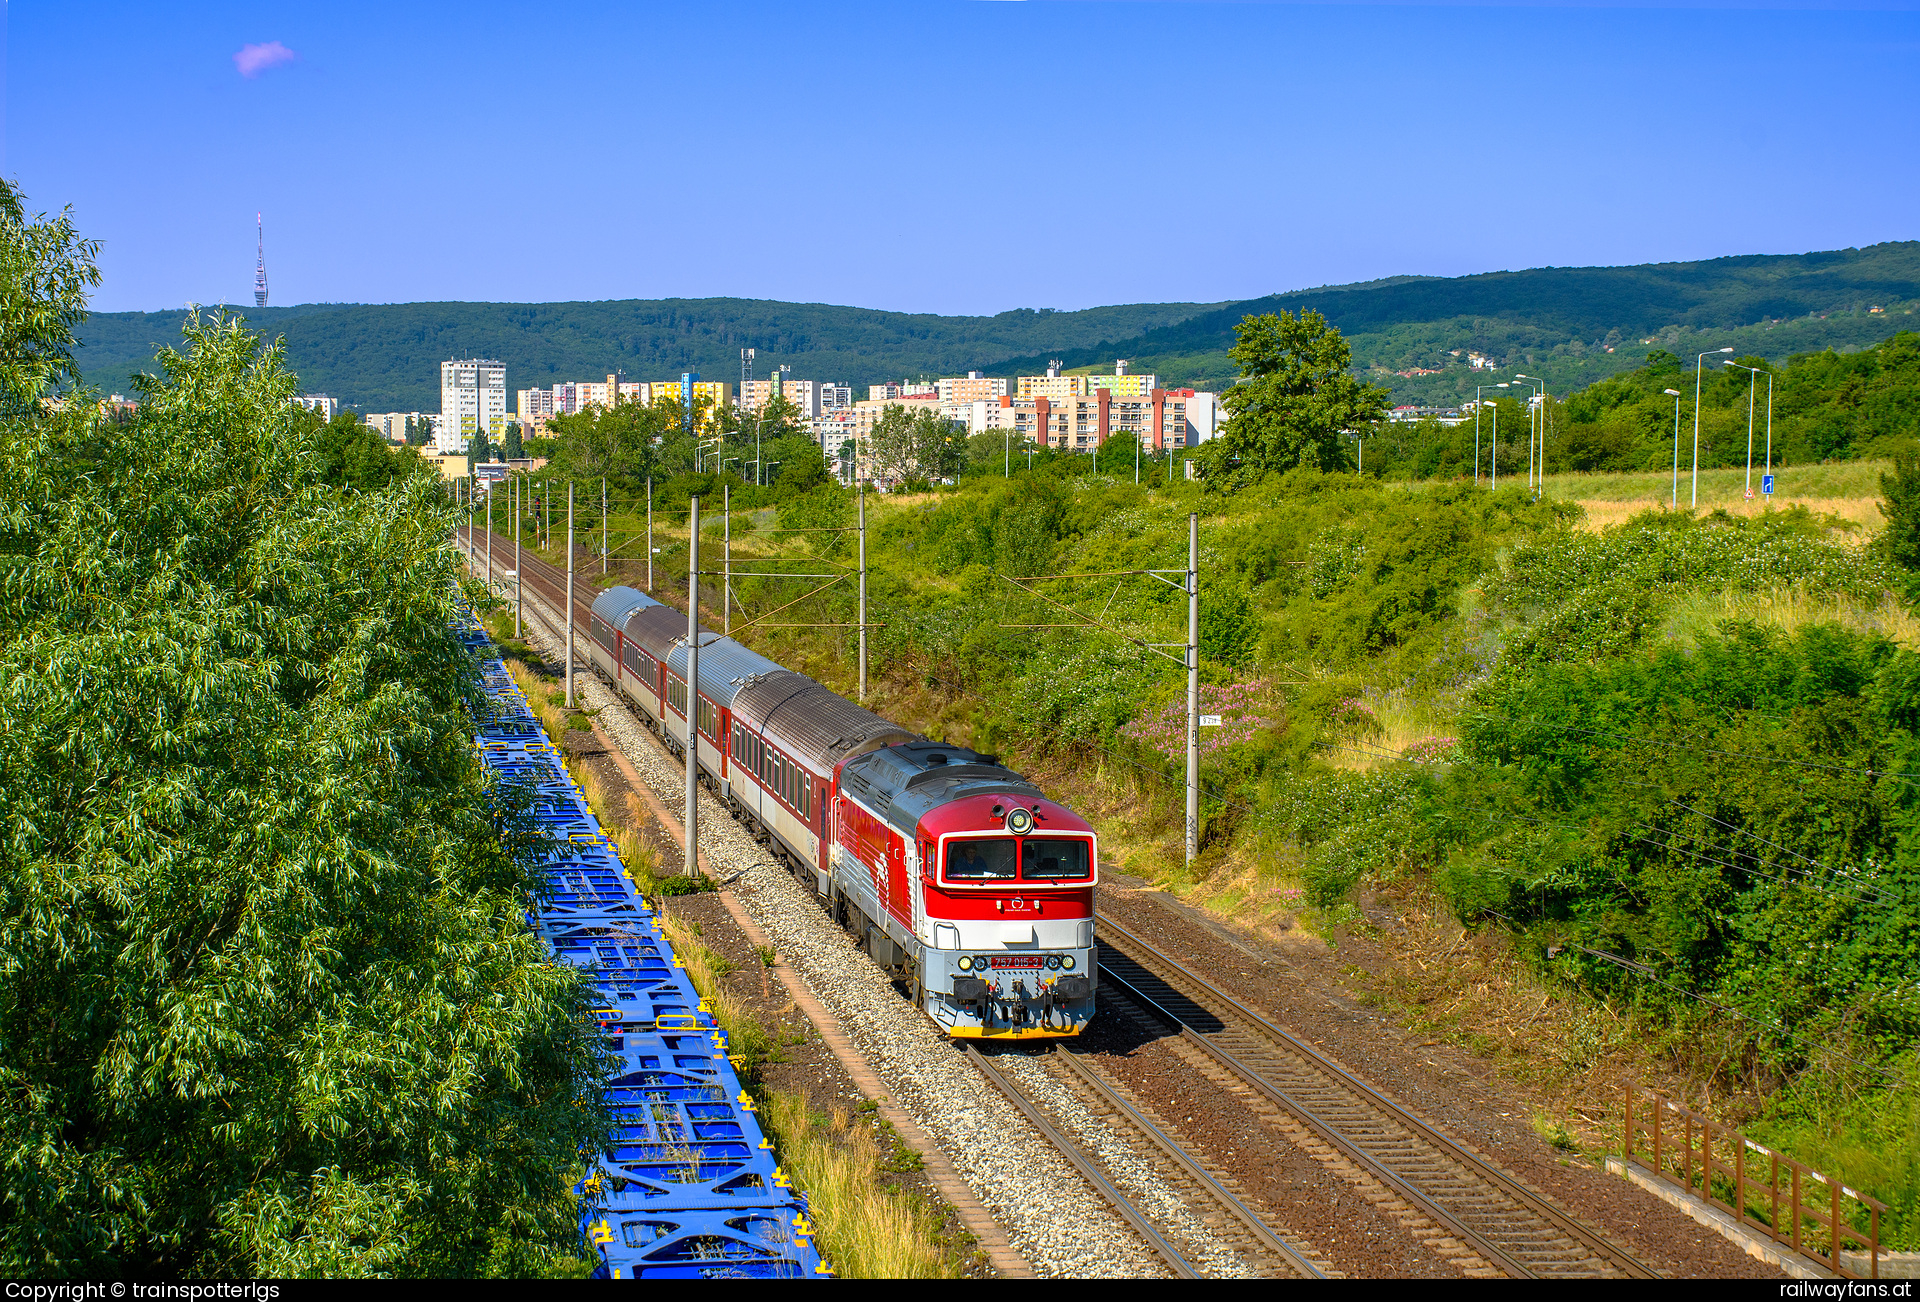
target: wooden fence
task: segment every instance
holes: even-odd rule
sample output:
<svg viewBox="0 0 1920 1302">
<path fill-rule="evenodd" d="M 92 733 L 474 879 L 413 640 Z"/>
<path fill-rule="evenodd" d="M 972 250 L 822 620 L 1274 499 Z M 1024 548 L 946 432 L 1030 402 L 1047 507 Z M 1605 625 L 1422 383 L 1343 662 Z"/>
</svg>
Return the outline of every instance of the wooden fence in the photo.
<svg viewBox="0 0 1920 1302">
<path fill-rule="evenodd" d="M 1624 1133 L 1626 1158 L 1736 1217 L 1739 1223 L 1824 1264 L 1841 1276 L 1861 1278 L 1842 1264 L 1842 1253 L 1854 1244 L 1865 1253 L 1870 1277 L 1878 1279 L 1880 1217 L 1886 1205 L 1655 1092 L 1630 1085 L 1626 1091 Z"/>
</svg>

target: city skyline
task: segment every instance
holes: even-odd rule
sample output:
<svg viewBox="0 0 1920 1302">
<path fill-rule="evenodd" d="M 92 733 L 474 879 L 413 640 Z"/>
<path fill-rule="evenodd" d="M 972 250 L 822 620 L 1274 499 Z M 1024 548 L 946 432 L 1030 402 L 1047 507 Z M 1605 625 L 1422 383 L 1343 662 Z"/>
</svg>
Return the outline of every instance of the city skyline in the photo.
<svg viewBox="0 0 1920 1302">
<path fill-rule="evenodd" d="M 101 312 L 250 300 L 245 217 L 274 216 L 276 302 L 550 301 L 729 296 L 955 314 L 1157 301 L 1219 301 L 1398 274 L 1450 275 L 1537 266 L 1620 265 L 1863 245 L 1913 236 L 1916 143 L 1860 124 L 1900 120 L 1920 18 L 1912 9 L 1207 4 L 959 1 L 898 6 L 825 2 L 797 12 L 751 2 L 723 11 L 581 4 L 533 14 L 505 5 L 298 8 L 217 3 L 164 14 L 127 4 L 11 11 L 10 168 L 36 208 L 66 207 L 102 247 Z M 158 102 L 180 119 L 218 126 L 141 141 L 124 124 Z M 53 51 L 85 47 L 97 75 L 79 98 L 62 88 Z M 565 49 L 563 97 L 514 50 Z M 1113 201 L 1066 202 L 1076 178 L 1116 181 Z M 928 81 L 925 58 L 972 50 L 954 78 Z M 783 29 L 818 53 L 798 60 L 793 42 L 740 40 L 740 35 Z M 643 101 L 623 94 L 638 61 L 652 80 Z M 660 154 L 685 160 L 685 183 L 667 183 Z M 1006 183 L 1034 189 L 1036 203 L 1011 203 Z M 1020 52 L 1047 49 L 1044 78 Z M 741 199 L 771 185 L 771 207 Z"/>
</svg>

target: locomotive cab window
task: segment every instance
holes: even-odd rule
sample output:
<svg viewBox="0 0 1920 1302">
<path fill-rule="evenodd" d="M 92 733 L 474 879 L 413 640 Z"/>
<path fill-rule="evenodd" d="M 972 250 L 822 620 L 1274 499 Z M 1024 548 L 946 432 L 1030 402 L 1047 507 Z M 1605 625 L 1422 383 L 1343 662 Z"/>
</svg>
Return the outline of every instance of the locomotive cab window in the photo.
<svg viewBox="0 0 1920 1302">
<path fill-rule="evenodd" d="M 1084 878 L 1089 875 L 1088 842 L 1080 839 L 1059 839 L 1027 837 L 1021 845 L 1021 877 L 1027 880 L 1063 880 Z"/>
<path fill-rule="evenodd" d="M 943 876 L 950 881 L 973 881 L 1013 879 L 1016 875 L 1016 843 L 1010 838 L 968 838 L 951 841 L 947 844 Z"/>
</svg>

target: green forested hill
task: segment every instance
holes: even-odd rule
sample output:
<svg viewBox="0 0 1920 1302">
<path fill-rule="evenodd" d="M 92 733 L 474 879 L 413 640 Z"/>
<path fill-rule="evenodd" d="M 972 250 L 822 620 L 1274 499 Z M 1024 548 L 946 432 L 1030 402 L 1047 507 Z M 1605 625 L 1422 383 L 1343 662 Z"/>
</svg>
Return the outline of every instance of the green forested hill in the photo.
<svg viewBox="0 0 1920 1302">
<path fill-rule="evenodd" d="M 1920 240 L 1801 255 L 1728 257 L 1709 261 L 1606 268 L 1546 268 L 1445 279 L 1404 277 L 1361 285 L 1298 291 L 1237 303 L 1141 334 L 1058 355 L 1071 367 L 1104 365 L 1115 355 L 1133 358 L 1134 368 L 1206 388 L 1228 383 L 1236 372 L 1227 355 L 1235 325 L 1245 314 L 1311 308 L 1324 314 L 1352 343 L 1356 363 L 1392 389 L 1398 402 L 1443 402 L 1473 396 L 1466 352 L 1480 351 L 1509 369 L 1525 367 L 1561 393 L 1640 365 L 1652 344 L 1682 355 L 1697 338 L 1697 350 L 1731 344 L 1739 351 L 1779 362 L 1798 352 L 1865 347 L 1914 324 L 1912 310 L 1920 296 Z M 1043 361 L 1039 354 L 1006 362 L 1008 369 L 1028 369 Z M 1436 370 L 1436 375 L 1395 375 L 1416 368 Z"/>
<path fill-rule="evenodd" d="M 1677 353 L 1726 345 L 1778 362 L 1797 352 L 1864 347 L 1912 325 L 1920 294 L 1920 240 L 1837 251 L 1608 268 L 1547 268 L 1450 278 L 1409 276 L 1285 293 L 1228 304 L 1134 304 L 1068 312 L 1022 309 L 987 317 L 955 317 L 743 299 L 636 300 L 537 304 L 431 303 L 383 305 L 319 304 L 249 312 L 249 323 L 286 336 L 291 363 L 309 391 L 325 391 L 364 410 L 437 410 L 438 362 L 456 356 L 491 356 L 506 362 L 511 389 L 623 371 L 635 379 L 663 379 L 693 369 L 712 379 L 737 379 L 740 347 L 755 347 L 760 372 L 786 362 L 796 377 L 863 385 L 883 378 L 984 370 L 991 374 L 1033 373 L 1057 357 L 1071 367 L 1108 366 L 1117 355 L 1172 382 L 1218 388 L 1236 374 L 1226 354 L 1234 324 L 1249 313 L 1314 307 L 1352 341 L 1356 364 L 1393 390 L 1397 402 L 1450 402 L 1472 393 L 1469 350 L 1546 378 L 1555 393 L 1564 393 L 1637 366 L 1652 345 Z M 120 390 L 158 344 L 176 338 L 181 312 L 98 314 L 85 323 L 80 361 L 91 383 Z"/>
<path fill-rule="evenodd" d="M 638 380 L 663 380 L 693 369 L 711 380 L 738 380 L 740 347 L 755 347 L 761 377 L 775 364 L 790 363 L 797 378 L 863 385 L 900 375 L 951 374 L 986 368 L 1014 354 L 1083 347 L 1105 338 L 1130 337 L 1220 306 L 1177 303 L 1103 307 L 1074 312 L 1020 309 L 988 317 L 948 317 L 826 305 L 735 299 L 677 299 L 528 304 L 495 303 L 319 304 L 245 312 L 250 325 L 286 337 L 290 364 L 309 392 L 326 392 L 365 411 L 439 410 L 439 362 L 478 355 L 504 361 L 510 389 L 597 378 L 617 369 Z M 177 340 L 184 312 L 94 314 L 82 325 L 79 360 L 89 382 L 105 390 L 124 390 L 132 373 L 147 367 L 156 345 Z"/>
</svg>

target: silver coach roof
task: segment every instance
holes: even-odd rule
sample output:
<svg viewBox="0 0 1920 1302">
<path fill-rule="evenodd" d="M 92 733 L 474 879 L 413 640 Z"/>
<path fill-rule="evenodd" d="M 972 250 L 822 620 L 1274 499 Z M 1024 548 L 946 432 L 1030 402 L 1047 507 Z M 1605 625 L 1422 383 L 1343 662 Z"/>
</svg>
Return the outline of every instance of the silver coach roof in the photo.
<svg viewBox="0 0 1920 1302">
<path fill-rule="evenodd" d="M 737 718 L 755 732 L 762 732 L 782 749 L 828 776 L 845 757 L 878 747 L 922 740 L 915 734 L 851 702 L 804 675 L 783 668 L 745 682 L 731 707 Z M 703 648 L 701 663 L 704 677 L 706 652 Z"/>
<path fill-rule="evenodd" d="M 731 639 L 712 634 L 704 629 L 698 662 L 699 692 L 721 708 L 731 708 L 735 697 L 750 678 L 776 672 L 785 672 L 777 663 Z M 670 671 L 684 680 L 687 654 L 682 631 L 682 644 L 673 648 L 666 659 Z"/>
<path fill-rule="evenodd" d="M 598 620 L 618 630 L 634 611 L 661 604 L 651 597 L 630 587 L 618 586 L 604 591 L 593 603 L 592 612 Z"/>
<path fill-rule="evenodd" d="M 664 661 L 674 647 L 685 636 L 686 620 L 685 614 L 668 605 L 656 603 L 636 610 L 628 616 L 622 632 L 626 638 L 658 661 Z"/>
</svg>

